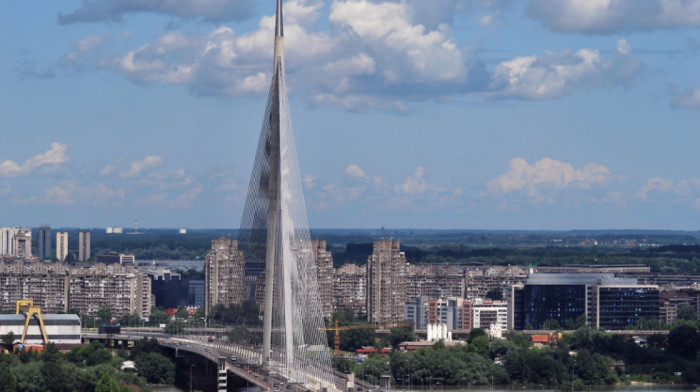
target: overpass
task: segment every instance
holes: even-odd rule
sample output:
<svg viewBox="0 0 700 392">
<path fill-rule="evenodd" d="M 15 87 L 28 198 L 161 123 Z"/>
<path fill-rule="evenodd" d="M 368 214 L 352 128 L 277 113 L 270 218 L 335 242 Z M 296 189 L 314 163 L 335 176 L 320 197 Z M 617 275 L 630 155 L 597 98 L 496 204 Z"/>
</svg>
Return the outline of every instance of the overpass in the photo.
<svg viewBox="0 0 700 392">
<path fill-rule="evenodd" d="M 216 366 L 216 376 L 217 391 L 222 392 L 227 391 L 229 387 L 229 376 L 235 376 L 245 381 L 247 385 L 259 387 L 262 391 L 289 392 L 337 391 L 336 386 L 343 385 L 347 382 L 345 374 L 335 373 L 333 386 L 313 381 L 313 375 L 310 375 L 311 382 L 303 383 L 292 379 L 288 379 L 283 375 L 262 365 L 259 347 L 230 342 L 213 336 L 223 334 L 223 328 L 206 328 L 188 329 L 188 335 L 174 335 L 166 334 L 159 328 L 131 328 L 125 327 L 117 334 L 100 334 L 97 329 L 83 329 L 81 335 L 84 342 L 95 340 L 109 341 L 116 347 L 133 347 L 135 342 L 144 338 L 156 339 L 159 345 L 173 350 L 177 358 L 187 355 L 195 355 L 204 359 Z"/>
</svg>

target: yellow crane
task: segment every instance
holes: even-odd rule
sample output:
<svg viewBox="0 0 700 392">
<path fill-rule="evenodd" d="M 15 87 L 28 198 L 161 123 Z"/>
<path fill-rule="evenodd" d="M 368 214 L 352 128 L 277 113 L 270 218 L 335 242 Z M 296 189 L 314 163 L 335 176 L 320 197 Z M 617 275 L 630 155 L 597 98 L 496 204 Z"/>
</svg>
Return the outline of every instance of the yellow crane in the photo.
<svg viewBox="0 0 700 392">
<path fill-rule="evenodd" d="M 48 339 L 40 307 L 33 304 L 33 299 L 27 299 L 23 300 L 18 300 L 16 303 L 16 314 L 23 314 L 26 316 L 25 323 L 23 331 L 20 342 L 22 344 L 24 344 L 26 337 L 30 320 L 32 316 L 36 316 L 39 322 L 41 332 L 44 340 L 44 344 L 48 344 Z"/>
<path fill-rule="evenodd" d="M 345 326 L 338 326 L 338 320 L 335 320 L 334 327 L 326 327 L 325 330 L 328 331 L 334 331 L 334 354 L 337 355 L 340 353 L 340 331 L 348 330 L 363 329 L 378 329 L 382 328 L 403 327 L 409 327 L 413 324 L 404 322 L 402 323 L 376 324 L 365 324 Z"/>
</svg>

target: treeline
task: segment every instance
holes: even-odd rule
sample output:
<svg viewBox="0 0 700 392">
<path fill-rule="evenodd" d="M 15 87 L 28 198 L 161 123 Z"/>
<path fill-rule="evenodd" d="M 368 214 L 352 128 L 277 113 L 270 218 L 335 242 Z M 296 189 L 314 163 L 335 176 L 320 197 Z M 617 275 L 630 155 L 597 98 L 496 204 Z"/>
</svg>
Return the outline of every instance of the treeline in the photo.
<svg viewBox="0 0 700 392">
<path fill-rule="evenodd" d="M 655 335 L 649 338 L 646 346 L 640 345 L 630 338 L 582 327 L 540 348 L 531 347 L 529 337 L 512 332 L 507 334 L 505 339 L 489 340 L 482 330 L 476 329 L 470 333 L 467 344 L 447 347 L 441 342 L 414 352 L 402 352 L 395 349 L 385 358 L 375 354 L 362 363 L 356 364 L 344 358 L 336 358 L 333 362 L 337 370 L 354 372 L 358 378 L 376 385 L 382 374 L 391 374 L 395 385 L 405 387 L 420 385 L 442 385 L 464 387 L 468 385 L 539 385 L 554 386 L 563 389 L 584 390 L 593 385 L 608 385 L 638 381 L 660 383 L 697 384 L 700 380 L 700 363 L 697 359 L 700 346 L 700 334 L 696 320 L 678 323 L 667 335 Z"/>
<path fill-rule="evenodd" d="M 405 252 L 408 263 L 416 264 L 473 264 L 496 265 L 520 265 L 559 266 L 575 264 L 588 265 L 613 265 L 640 264 L 649 265 L 652 272 L 671 273 L 700 273 L 700 245 L 679 245 L 642 248 L 604 247 L 566 247 L 510 248 L 477 248 L 464 245 L 451 244 L 424 248 L 402 245 L 401 249 Z M 372 242 L 363 244 L 348 244 L 343 248 L 334 248 L 333 254 L 336 267 L 348 262 L 364 265 L 372 251 Z"/>
</svg>

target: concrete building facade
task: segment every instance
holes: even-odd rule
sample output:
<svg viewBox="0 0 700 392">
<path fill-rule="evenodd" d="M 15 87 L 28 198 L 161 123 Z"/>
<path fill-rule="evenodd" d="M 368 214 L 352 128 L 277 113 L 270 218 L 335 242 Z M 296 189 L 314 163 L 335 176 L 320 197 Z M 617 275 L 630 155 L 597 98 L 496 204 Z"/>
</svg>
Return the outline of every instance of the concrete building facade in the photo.
<svg viewBox="0 0 700 392">
<path fill-rule="evenodd" d="M 327 246 L 326 242 L 318 239 L 311 239 L 311 247 L 315 263 L 321 304 L 323 315 L 326 319 L 331 320 L 333 309 L 333 293 L 334 275 L 333 260 L 331 252 L 327 250 Z"/>
<path fill-rule="evenodd" d="M 56 232 L 56 256 L 59 262 L 64 262 L 68 254 L 68 232 Z"/>
<path fill-rule="evenodd" d="M 335 272 L 333 286 L 333 307 L 334 311 L 340 311 L 351 308 L 356 315 L 365 314 L 366 310 L 366 266 L 361 266 L 352 263 L 348 263 L 338 268 Z"/>
<path fill-rule="evenodd" d="M 210 251 L 206 257 L 204 266 L 205 276 L 205 312 L 207 316 L 214 305 L 221 304 L 226 306 L 241 303 L 245 300 L 244 292 L 245 270 L 244 255 L 238 248 L 238 241 L 228 238 L 219 238 L 212 241 L 212 246 Z"/>
<path fill-rule="evenodd" d="M 91 256 L 91 249 L 90 251 L 91 243 L 91 233 L 88 231 L 79 231 L 79 255 L 78 260 L 82 262 L 88 261 Z"/>
<path fill-rule="evenodd" d="M 369 256 L 367 264 L 367 321 L 373 323 L 396 323 L 405 321 L 406 287 L 406 258 L 405 253 L 400 251 L 400 241 L 391 239 L 384 239 L 374 242 L 373 254 Z"/>
<path fill-rule="evenodd" d="M 52 248 L 51 244 L 52 244 L 51 228 L 47 226 L 42 226 L 37 228 L 37 246 L 38 252 L 37 257 L 41 260 L 48 260 L 51 258 Z"/>
</svg>

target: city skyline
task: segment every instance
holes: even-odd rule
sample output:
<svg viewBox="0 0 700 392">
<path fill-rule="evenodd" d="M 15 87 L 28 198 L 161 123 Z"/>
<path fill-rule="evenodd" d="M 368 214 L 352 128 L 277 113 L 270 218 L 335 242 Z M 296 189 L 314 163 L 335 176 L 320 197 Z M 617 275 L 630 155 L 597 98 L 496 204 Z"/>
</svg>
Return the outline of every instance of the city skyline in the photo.
<svg viewBox="0 0 700 392">
<path fill-rule="evenodd" d="M 649 229 L 698 230 L 700 219 L 700 158 L 696 152 L 700 139 L 700 79 L 698 73 L 700 2 L 648 2 L 644 8 L 631 1 L 588 3 L 550 0 L 470 2 L 451 0 L 435 4 L 418 1 L 286 1 L 287 76 L 310 227 L 319 228 L 558 229 Z M 230 1 L 185 1 L 177 9 L 160 0 L 147 9 L 126 0 L 105 0 L 43 4 L 0 4 L 0 25 L 8 44 L 0 66 L 3 141 L 0 145 L 0 217 L 4 226 L 101 227 L 117 225 L 128 227 L 135 218 L 145 227 L 235 228 L 240 220 L 271 72 L 274 2 Z"/>
</svg>

